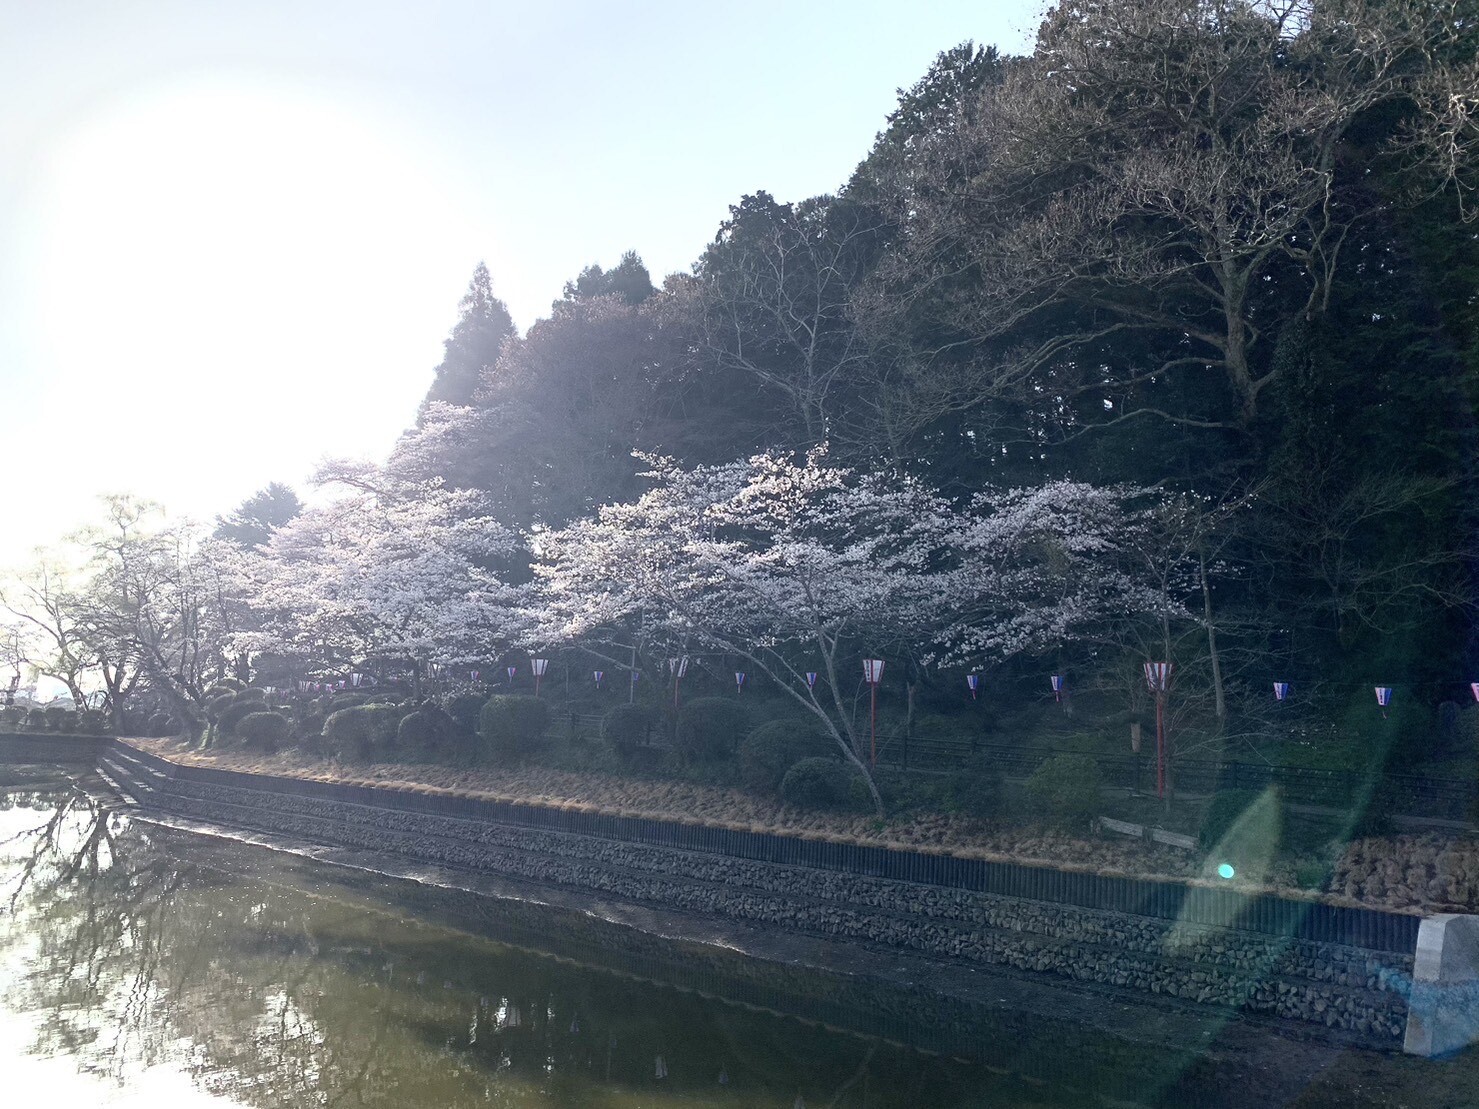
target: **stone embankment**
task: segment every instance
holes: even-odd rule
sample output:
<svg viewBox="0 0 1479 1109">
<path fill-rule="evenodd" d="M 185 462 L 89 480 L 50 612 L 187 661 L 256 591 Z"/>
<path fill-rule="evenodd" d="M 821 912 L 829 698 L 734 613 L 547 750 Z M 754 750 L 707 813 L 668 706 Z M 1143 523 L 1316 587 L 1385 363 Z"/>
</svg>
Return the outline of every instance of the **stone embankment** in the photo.
<svg viewBox="0 0 1479 1109">
<path fill-rule="evenodd" d="M 401 807 L 393 791 L 356 790 L 353 801 L 338 798 L 324 784 L 195 770 L 185 774 L 165 761 L 122 746 L 104 755 L 100 766 L 145 806 L 191 818 L 400 855 L 584 890 L 591 894 L 1053 976 L 1110 990 L 1142 991 L 1205 1005 L 1281 1018 L 1385 1046 L 1400 1045 L 1406 1024 L 1413 968 L 1412 948 L 1318 942 L 1275 928 L 1233 927 L 931 884 L 599 836 Z"/>
</svg>

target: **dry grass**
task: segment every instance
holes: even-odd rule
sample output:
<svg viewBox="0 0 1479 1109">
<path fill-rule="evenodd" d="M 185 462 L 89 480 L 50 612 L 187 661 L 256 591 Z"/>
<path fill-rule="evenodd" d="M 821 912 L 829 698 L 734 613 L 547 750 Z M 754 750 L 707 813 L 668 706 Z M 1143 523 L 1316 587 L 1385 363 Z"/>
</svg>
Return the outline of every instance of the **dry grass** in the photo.
<svg viewBox="0 0 1479 1109">
<path fill-rule="evenodd" d="M 245 772 L 554 807 L 566 810 L 638 817 L 945 854 L 1050 866 L 1116 876 L 1200 880 L 1203 864 L 1194 854 L 1130 839 L 1077 837 L 1033 828 L 991 826 L 959 815 L 914 814 L 880 823 L 870 816 L 809 811 L 740 791 L 691 783 L 562 771 L 539 767 L 462 769 L 431 765 L 386 764 L 344 765 L 294 749 L 270 756 L 236 750 L 195 752 L 176 740 L 135 738 L 126 742 L 176 763 Z M 1293 864 L 1276 865 L 1260 889 L 1335 903 L 1409 911 L 1479 911 L 1479 836 L 1432 834 L 1353 841 L 1338 861 L 1326 895 L 1295 889 Z"/>
</svg>

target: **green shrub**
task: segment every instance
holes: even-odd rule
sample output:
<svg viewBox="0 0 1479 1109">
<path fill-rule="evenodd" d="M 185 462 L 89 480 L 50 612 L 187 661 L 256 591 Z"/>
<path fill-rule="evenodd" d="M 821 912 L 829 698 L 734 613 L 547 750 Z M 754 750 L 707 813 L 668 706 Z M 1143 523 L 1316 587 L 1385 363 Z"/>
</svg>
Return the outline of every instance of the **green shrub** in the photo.
<svg viewBox="0 0 1479 1109">
<path fill-rule="evenodd" d="M 326 719 L 320 712 L 307 711 L 295 718 L 295 736 L 303 745 L 311 750 L 327 751 L 327 745 L 323 736 Z"/>
<path fill-rule="evenodd" d="M 463 692 L 454 695 L 447 699 L 443 706 L 445 713 L 455 721 L 457 725 L 470 734 L 479 732 L 481 711 L 488 695 L 476 692 Z"/>
<path fill-rule="evenodd" d="M 722 758 L 732 753 L 742 737 L 748 734 L 752 727 L 752 717 L 748 709 L 736 699 L 712 697 L 696 699 L 683 705 L 678 714 L 676 734 L 676 746 L 686 757 L 701 761 Z"/>
<path fill-rule="evenodd" d="M 757 726 L 740 744 L 738 752 L 740 781 L 748 788 L 765 792 L 776 791 L 787 770 L 799 760 L 806 757 L 823 757 L 835 747 L 834 741 L 822 734 L 816 725 L 793 716 Z"/>
<path fill-rule="evenodd" d="M 110 723 L 108 715 L 99 709 L 88 709 L 79 714 L 78 721 L 78 728 L 82 734 L 101 735 L 108 733 L 110 729 Z"/>
<path fill-rule="evenodd" d="M 836 759 L 820 757 L 808 757 L 798 761 L 788 769 L 780 783 L 780 794 L 785 801 L 803 808 L 837 808 L 851 804 L 850 785 L 854 774 L 842 763 Z"/>
<path fill-rule="evenodd" d="M 169 714 L 160 712 L 149 716 L 147 724 L 147 734 L 152 737 L 164 737 L 174 734 L 177 730 L 175 721 Z"/>
<path fill-rule="evenodd" d="M 265 711 L 265 703 L 254 699 L 240 699 L 242 695 L 238 695 L 237 699 L 218 713 L 215 721 L 216 735 L 229 736 L 236 734 L 236 728 L 240 721 L 249 715 Z"/>
<path fill-rule="evenodd" d="M 465 763 L 475 759 L 478 746 L 478 734 L 465 728 L 447 712 L 434 705 L 427 705 L 409 713 L 401 719 L 397 735 L 397 745 L 403 750 L 441 761 Z"/>
<path fill-rule="evenodd" d="M 75 733 L 78 725 L 78 715 L 77 710 L 58 705 L 54 705 L 46 707 L 45 712 L 48 730 L 64 733 Z"/>
<path fill-rule="evenodd" d="M 42 708 L 33 708 L 27 713 L 26 722 L 26 730 L 40 732 L 49 730 L 49 721 L 46 710 Z"/>
<path fill-rule="evenodd" d="M 366 761 L 387 756 L 393 749 L 401 714 L 399 707 L 386 705 L 378 706 L 360 705 L 343 709 L 328 716 L 323 723 L 323 747 L 331 754 L 341 758 L 356 761 Z"/>
<path fill-rule="evenodd" d="M 345 709 L 369 703 L 371 695 L 358 693 L 342 692 L 326 698 L 325 715 Z"/>
<path fill-rule="evenodd" d="M 1325 862 L 1314 859 L 1302 859 L 1295 864 L 1295 882 L 1298 888 L 1319 891 L 1324 890 L 1330 874 L 1330 867 Z"/>
<path fill-rule="evenodd" d="M 624 752 L 647 744 L 658 714 L 646 704 L 622 704 L 614 707 L 607 712 L 602 721 L 601 732 L 603 740 L 614 748 Z"/>
<path fill-rule="evenodd" d="M 1075 754 L 1062 754 L 1046 761 L 1029 777 L 1026 788 L 1037 811 L 1052 823 L 1076 830 L 1085 829 L 1101 809 L 1100 789 L 1101 780 L 1097 765 L 1090 756 Z"/>
<path fill-rule="evenodd" d="M 235 732 L 248 747 L 272 753 L 278 750 L 292 735 L 292 722 L 286 717 L 274 711 L 255 711 L 247 714 L 235 723 Z"/>
<path fill-rule="evenodd" d="M 1238 820 L 1262 796 L 1259 791 L 1231 789 L 1217 792 L 1208 803 L 1204 811 L 1198 835 L 1198 844 L 1202 850 L 1207 851 L 1222 843 Z"/>
<path fill-rule="evenodd" d="M 549 725 L 549 709 L 544 701 L 529 695 L 511 694 L 491 696 L 484 704 L 480 714 L 480 733 L 487 751 L 499 762 L 523 756 L 543 745 Z"/>
<path fill-rule="evenodd" d="M 18 730 L 24 726 L 26 715 L 26 710 L 19 706 L 12 705 L 0 707 L 0 728 L 9 731 Z"/>
<path fill-rule="evenodd" d="M 240 692 L 246 688 L 246 684 L 238 679 L 230 677 L 223 677 L 212 684 L 205 692 L 205 697 L 209 699 L 215 697 Z"/>
<path fill-rule="evenodd" d="M 208 720 L 213 723 L 217 721 L 223 713 L 236 702 L 236 692 L 227 691 L 208 695 L 205 704 L 205 714 Z"/>
</svg>

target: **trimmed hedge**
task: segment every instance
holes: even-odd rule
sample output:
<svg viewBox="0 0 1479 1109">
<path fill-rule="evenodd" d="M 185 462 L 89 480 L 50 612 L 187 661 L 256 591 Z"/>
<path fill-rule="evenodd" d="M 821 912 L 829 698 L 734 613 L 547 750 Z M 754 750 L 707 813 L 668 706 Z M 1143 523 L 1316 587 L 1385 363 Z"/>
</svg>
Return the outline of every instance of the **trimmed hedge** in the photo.
<svg viewBox="0 0 1479 1109">
<path fill-rule="evenodd" d="M 739 778 L 747 788 L 767 792 L 776 791 L 789 768 L 802 758 L 826 756 L 836 744 L 814 725 L 803 719 L 792 717 L 763 724 L 751 731 L 738 747 Z"/>
<path fill-rule="evenodd" d="M 397 734 L 397 744 L 401 750 L 440 760 L 467 762 L 474 760 L 478 750 L 478 738 L 475 732 L 465 728 L 449 713 L 434 705 L 425 705 L 408 714 L 401 719 Z"/>
<path fill-rule="evenodd" d="M 625 752 L 633 748 L 647 744 L 657 719 L 657 713 L 648 706 L 640 704 L 617 705 L 608 711 L 602 720 L 601 733 L 603 740 L 620 751 Z"/>
<path fill-rule="evenodd" d="M 481 711 L 488 695 L 476 692 L 462 692 L 447 698 L 443 706 L 444 711 L 460 727 L 468 733 L 475 734 L 479 731 Z"/>
<path fill-rule="evenodd" d="M 714 760 L 730 755 L 743 737 L 752 730 L 753 718 L 749 710 L 735 699 L 711 697 L 696 699 L 682 706 L 678 715 L 676 734 L 676 746 L 688 757 L 698 760 Z"/>
<path fill-rule="evenodd" d="M 216 734 L 220 736 L 233 736 L 240 722 L 250 715 L 261 713 L 266 710 L 265 699 L 250 698 L 245 694 L 238 694 L 232 704 L 219 711 L 215 721 Z"/>
<path fill-rule="evenodd" d="M 851 782 L 854 775 L 849 768 L 837 759 L 818 757 L 808 757 L 800 760 L 789 768 L 780 783 L 780 794 L 785 801 L 803 808 L 834 808 L 845 807 L 851 803 Z"/>
<path fill-rule="evenodd" d="M 401 709 L 393 705 L 360 705 L 343 709 L 329 715 L 323 725 L 323 745 L 329 753 L 345 759 L 363 761 L 387 757 L 394 748 L 397 731 L 402 714 Z"/>
<path fill-rule="evenodd" d="M 480 714 L 480 733 L 486 750 L 498 761 L 516 758 L 531 752 L 544 744 L 549 724 L 549 711 L 546 702 L 529 695 L 511 694 L 491 696 L 484 704 Z"/>
<path fill-rule="evenodd" d="M 255 711 L 247 714 L 235 724 L 235 732 L 247 746 L 271 753 L 276 751 L 291 738 L 293 728 L 292 722 L 288 717 L 273 711 Z"/>
</svg>

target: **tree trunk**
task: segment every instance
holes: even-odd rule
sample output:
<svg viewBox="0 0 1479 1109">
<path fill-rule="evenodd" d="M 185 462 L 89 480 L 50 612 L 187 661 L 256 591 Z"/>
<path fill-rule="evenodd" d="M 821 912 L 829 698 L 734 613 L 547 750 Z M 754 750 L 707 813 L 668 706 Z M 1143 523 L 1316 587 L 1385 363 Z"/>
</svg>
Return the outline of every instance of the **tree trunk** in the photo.
<svg viewBox="0 0 1479 1109">
<path fill-rule="evenodd" d="M 1215 713 L 1220 730 L 1226 725 L 1226 709 L 1225 694 L 1216 637 L 1213 611 L 1209 585 L 1206 572 L 1205 549 L 1199 542 L 1198 549 L 1199 573 L 1204 605 L 1204 615 L 1214 687 Z"/>
</svg>

